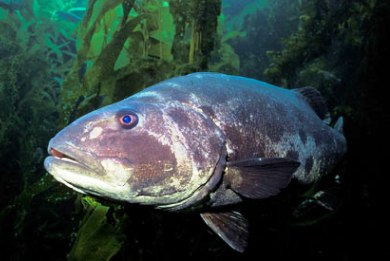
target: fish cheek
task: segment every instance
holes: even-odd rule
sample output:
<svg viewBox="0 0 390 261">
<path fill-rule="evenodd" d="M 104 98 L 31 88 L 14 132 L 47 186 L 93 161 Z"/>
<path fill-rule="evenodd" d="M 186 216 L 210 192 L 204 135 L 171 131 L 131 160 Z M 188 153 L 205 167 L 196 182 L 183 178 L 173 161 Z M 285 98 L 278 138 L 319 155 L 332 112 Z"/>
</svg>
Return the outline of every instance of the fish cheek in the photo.
<svg viewBox="0 0 390 261">
<path fill-rule="evenodd" d="M 172 181 L 178 173 L 176 159 L 169 146 L 159 143 L 157 139 L 145 133 L 138 135 L 136 139 L 131 139 L 128 146 L 128 157 L 132 164 L 133 173 L 128 180 L 129 185 L 133 188 L 131 189 L 139 195 L 157 196 L 156 197 L 174 193 L 177 188 Z M 184 176 L 180 176 L 180 183 L 184 182 L 190 177 Z"/>
</svg>

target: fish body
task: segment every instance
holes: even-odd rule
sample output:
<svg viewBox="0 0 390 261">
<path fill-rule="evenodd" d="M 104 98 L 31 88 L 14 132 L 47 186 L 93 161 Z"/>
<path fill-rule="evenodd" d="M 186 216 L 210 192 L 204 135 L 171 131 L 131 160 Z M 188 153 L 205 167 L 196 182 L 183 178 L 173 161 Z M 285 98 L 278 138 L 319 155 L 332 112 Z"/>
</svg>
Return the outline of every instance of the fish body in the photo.
<svg viewBox="0 0 390 261">
<path fill-rule="evenodd" d="M 94 111 L 76 120 L 57 134 L 49 143 L 48 150 L 51 155 L 45 159 L 45 168 L 59 181 L 79 192 L 126 202 L 153 205 L 158 208 L 170 210 L 199 210 L 206 224 L 236 251 L 244 251 L 248 239 L 247 223 L 244 217 L 237 211 L 219 211 L 218 207 L 238 203 L 247 198 L 261 199 L 277 194 L 294 178 L 303 183 L 315 182 L 323 175 L 331 171 L 346 151 L 346 142 L 342 132 L 342 119 L 333 128 L 326 121 L 327 114 L 322 98 L 313 87 L 289 90 L 251 79 L 214 73 L 195 73 L 161 82 L 121 101 Z"/>
</svg>

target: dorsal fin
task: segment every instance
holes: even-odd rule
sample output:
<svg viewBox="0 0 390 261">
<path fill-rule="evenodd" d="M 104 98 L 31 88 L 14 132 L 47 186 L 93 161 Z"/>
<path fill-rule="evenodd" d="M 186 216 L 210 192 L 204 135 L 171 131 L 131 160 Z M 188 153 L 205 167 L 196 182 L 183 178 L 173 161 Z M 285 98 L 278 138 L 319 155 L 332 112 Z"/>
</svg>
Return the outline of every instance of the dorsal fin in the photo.
<svg viewBox="0 0 390 261">
<path fill-rule="evenodd" d="M 305 87 L 301 88 L 293 89 L 292 91 L 296 92 L 302 95 L 305 100 L 322 120 L 325 120 L 330 117 L 328 109 L 325 101 L 320 92 L 316 89 L 312 87 Z"/>
</svg>

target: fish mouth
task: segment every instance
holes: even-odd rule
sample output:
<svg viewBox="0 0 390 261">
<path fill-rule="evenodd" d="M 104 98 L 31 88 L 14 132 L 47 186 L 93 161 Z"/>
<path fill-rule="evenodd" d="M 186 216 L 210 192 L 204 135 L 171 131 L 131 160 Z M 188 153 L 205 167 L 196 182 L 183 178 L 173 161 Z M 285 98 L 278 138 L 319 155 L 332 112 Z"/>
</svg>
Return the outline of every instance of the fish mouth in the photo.
<svg viewBox="0 0 390 261">
<path fill-rule="evenodd" d="M 75 158 L 68 155 L 59 151 L 59 150 L 53 148 L 49 148 L 49 157 L 52 157 L 56 160 L 58 160 L 62 162 L 67 162 L 67 164 L 71 164 L 73 165 L 80 166 L 88 168 L 88 166 L 87 166 L 81 162 L 76 160 Z"/>
<path fill-rule="evenodd" d="M 85 194 L 90 192 L 88 188 L 78 183 L 83 179 L 88 178 L 93 179 L 103 175 L 105 171 L 101 164 L 100 164 L 96 155 L 92 153 L 83 151 L 77 148 L 72 144 L 68 143 L 62 144 L 55 144 L 55 141 L 51 140 L 48 147 L 49 156 L 45 159 L 44 164 L 45 168 L 55 179 L 78 192 Z"/>
<path fill-rule="evenodd" d="M 72 166 L 83 169 L 85 173 L 85 171 L 94 173 L 96 175 L 102 175 L 105 171 L 103 167 L 99 162 L 97 155 L 90 152 L 80 150 L 71 143 L 61 144 L 57 145 L 51 143 L 56 143 L 52 140 L 51 140 L 47 149 L 49 154 L 48 158 L 52 158 L 55 164 L 61 164 L 65 166 L 67 165 Z"/>
<path fill-rule="evenodd" d="M 107 170 L 102 163 L 106 158 L 97 156 L 93 152 L 82 150 L 68 140 L 64 142 L 53 138 L 49 143 L 48 150 L 49 156 L 45 158 L 44 165 L 45 169 L 59 182 L 80 193 L 90 195 L 107 198 L 118 199 L 126 197 L 130 188 L 127 182 L 127 175 L 114 175 L 110 169 Z"/>
<path fill-rule="evenodd" d="M 104 169 L 96 159 L 96 157 L 94 154 L 85 152 L 71 147 L 60 148 L 56 148 L 49 146 L 48 150 L 49 154 L 49 159 L 50 157 L 57 163 L 77 167 L 99 175 L 100 174 L 104 173 Z"/>
<path fill-rule="evenodd" d="M 50 148 L 49 146 L 49 154 L 55 157 L 66 160 L 70 160 L 72 162 L 76 162 L 78 161 L 73 158 L 59 151 L 54 148 Z"/>
</svg>

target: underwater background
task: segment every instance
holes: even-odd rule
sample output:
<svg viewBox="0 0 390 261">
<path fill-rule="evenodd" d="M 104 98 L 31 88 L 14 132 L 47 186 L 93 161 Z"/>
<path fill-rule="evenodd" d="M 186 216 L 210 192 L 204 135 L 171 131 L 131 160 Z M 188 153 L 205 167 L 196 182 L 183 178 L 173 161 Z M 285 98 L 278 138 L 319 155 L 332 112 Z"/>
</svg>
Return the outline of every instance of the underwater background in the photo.
<svg viewBox="0 0 390 261">
<path fill-rule="evenodd" d="M 276 260 L 290 258 L 301 260 L 345 260 L 390 258 L 389 235 L 387 151 L 390 131 L 390 117 L 387 94 L 389 65 L 390 1 L 368 0 L 163 0 L 0 0 L 0 260 L 141 260 L 192 259 L 222 260 L 227 258 L 241 260 Z M 248 251 L 243 254 L 234 252 L 204 224 L 197 213 L 172 213 L 154 210 L 148 207 L 115 203 L 80 195 L 54 180 L 42 167 L 48 141 L 58 130 L 85 113 L 122 99 L 162 80 L 197 71 L 213 71 L 254 78 L 287 88 L 312 86 L 321 91 L 328 103 L 333 118 L 344 116 L 348 151 L 344 161 L 332 174 L 312 186 L 292 184 L 282 194 L 270 199 L 240 205 L 252 225 Z"/>
</svg>

